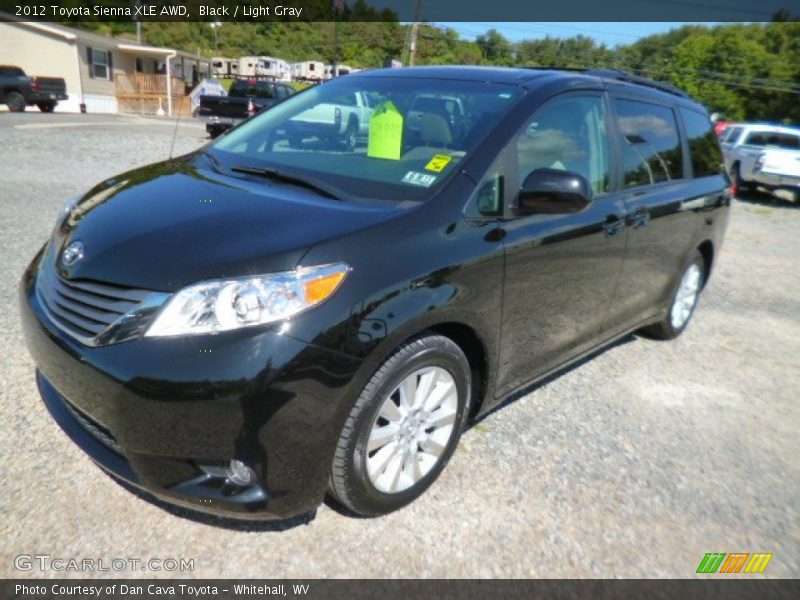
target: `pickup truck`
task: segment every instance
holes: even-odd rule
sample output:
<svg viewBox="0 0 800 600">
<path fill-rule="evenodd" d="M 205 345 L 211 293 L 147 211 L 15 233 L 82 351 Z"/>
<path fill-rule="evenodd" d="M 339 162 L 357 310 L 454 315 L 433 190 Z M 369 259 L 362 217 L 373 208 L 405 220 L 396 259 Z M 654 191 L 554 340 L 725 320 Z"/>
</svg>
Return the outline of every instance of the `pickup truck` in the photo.
<svg viewBox="0 0 800 600">
<path fill-rule="evenodd" d="M 313 136 L 322 139 L 342 142 L 347 147 L 351 149 L 355 147 L 359 136 L 364 136 L 368 134 L 370 118 L 374 108 L 367 94 L 363 92 L 344 92 L 332 98 L 330 102 L 318 104 L 290 119 L 290 125 L 287 129 L 289 145 L 293 147 L 299 147 L 306 136 Z"/>
<path fill-rule="evenodd" d="M 721 142 L 726 167 L 734 183 L 736 192 L 748 191 L 759 185 L 772 190 L 782 187 L 791 187 L 792 171 L 782 174 L 774 170 L 787 168 L 792 165 L 791 154 L 800 155 L 800 130 L 786 127 L 758 124 L 738 124 L 731 127 Z M 781 176 L 786 178 L 786 186 L 781 183 Z"/>
<path fill-rule="evenodd" d="M 271 81 L 252 78 L 234 80 L 227 96 L 219 96 L 205 95 L 201 96 L 197 115 L 202 118 L 207 118 L 206 130 L 212 138 L 216 138 L 242 121 L 267 108 L 295 93 L 294 89 L 288 85 Z"/>
<path fill-rule="evenodd" d="M 16 66 L 0 65 L 0 103 L 5 103 L 11 112 L 23 112 L 28 105 L 35 105 L 43 112 L 53 112 L 58 102 L 67 99 L 66 84 L 64 78 L 42 77 L 28 77 L 22 69 Z"/>
<path fill-rule="evenodd" d="M 753 171 L 753 179 L 757 185 L 765 188 L 772 192 L 781 189 L 790 191 L 793 195 L 795 201 L 800 201 L 800 143 L 797 143 L 792 149 L 786 148 L 768 147 L 757 157 Z M 798 131 L 797 142 L 800 142 L 800 131 Z"/>
</svg>

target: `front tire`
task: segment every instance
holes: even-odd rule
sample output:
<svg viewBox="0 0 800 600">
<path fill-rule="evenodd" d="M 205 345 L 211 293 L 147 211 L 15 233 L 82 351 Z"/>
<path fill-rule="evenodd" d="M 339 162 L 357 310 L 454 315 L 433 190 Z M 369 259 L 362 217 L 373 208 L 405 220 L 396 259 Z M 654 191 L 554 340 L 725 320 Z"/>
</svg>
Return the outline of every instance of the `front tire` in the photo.
<svg viewBox="0 0 800 600">
<path fill-rule="evenodd" d="M 41 102 L 36 104 L 41 112 L 46 113 L 53 113 L 56 106 L 56 102 Z"/>
<path fill-rule="evenodd" d="M 658 323 L 643 329 L 643 333 L 656 339 L 669 340 L 677 338 L 687 327 L 694 313 L 706 276 L 705 261 L 699 251 L 695 251 L 690 261 L 683 271 L 681 278 L 675 291 L 666 317 Z"/>
<path fill-rule="evenodd" d="M 734 181 L 735 191 L 734 195 L 738 195 L 740 193 L 746 193 L 752 191 L 752 185 L 748 181 L 744 180 L 741 174 L 741 166 L 739 163 L 735 163 L 733 171 L 733 177 Z"/>
<path fill-rule="evenodd" d="M 364 516 L 379 516 L 401 508 L 416 499 L 436 480 L 455 450 L 469 410 L 471 383 L 469 363 L 460 347 L 447 337 L 432 334 L 419 337 L 400 347 L 371 377 L 351 410 L 339 439 L 332 467 L 329 490 L 334 499 L 353 513 Z"/>
<path fill-rule="evenodd" d="M 25 99 L 22 94 L 16 91 L 8 91 L 5 96 L 4 100 L 10 112 L 24 112 L 26 107 Z"/>
</svg>

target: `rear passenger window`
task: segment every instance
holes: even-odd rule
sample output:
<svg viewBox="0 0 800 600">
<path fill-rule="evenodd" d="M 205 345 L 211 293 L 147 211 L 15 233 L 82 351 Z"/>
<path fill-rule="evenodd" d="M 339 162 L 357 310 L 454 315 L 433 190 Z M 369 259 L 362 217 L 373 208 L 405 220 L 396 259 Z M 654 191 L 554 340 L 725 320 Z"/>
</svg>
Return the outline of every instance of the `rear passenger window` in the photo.
<svg viewBox="0 0 800 600">
<path fill-rule="evenodd" d="M 271 99 L 275 98 L 275 91 L 273 85 L 269 83 L 261 84 L 256 87 L 256 97 L 264 99 Z"/>
<path fill-rule="evenodd" d="M 745 144 L 757 146 L 768 146 L 789 149 L 796 149 L 800 148 L 800 137 L 789 134 L 774 132 L 765 131 L 761 132 L 751 132 L 745 140 Z"/>
<path fill-rule="evenodd" d="M 617 123 L 623 137 L 624 185 L 629 188 L 683 178 L 682 151 L 674 113 L 670 108 L 642 102 L 616 99 Z"/>
<path fill-rule="evenodd" d="M 679 108 L 685 128 L 690 152 L 693 177 L 697 178 L 721 173 L 723 160 L 718 141 L 710 121 L 705 115 L 688 109 Z"/>
<path fill-rule="evenodd" d="M 577 96 L 555 101 L 536 112 L 517 138 L 517 154 L 520 182 L 524 180 L 534 170 L 544 168 L 567 170 L 583 175 L 589 182 L 595 195 L 608 192 L 610 179 L 609 174 L 608 149 L 604 106 L 601 98 L 592 96 Z"/>
</svg>

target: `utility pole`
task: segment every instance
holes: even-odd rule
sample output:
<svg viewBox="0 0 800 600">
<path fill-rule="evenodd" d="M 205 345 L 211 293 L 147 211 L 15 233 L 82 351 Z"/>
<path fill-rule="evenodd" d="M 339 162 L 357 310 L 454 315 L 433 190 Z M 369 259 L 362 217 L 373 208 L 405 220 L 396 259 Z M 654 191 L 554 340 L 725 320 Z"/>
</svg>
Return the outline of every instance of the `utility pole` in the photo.
<svg viewBox="0 0 800 600">
<path fill-rule="evenodd" d="M 222 22 L 213 22 L 209 24 L 213 31 L 214 37 L 214 44 L 215 52 L 219 51 L 218 50 L 218 29 L 222 26 Z"/>
<path fill-rule="evenodd" d="M 334 21 L 333 25 L 334 29 L 334 55 L 331 67 L 331 78 L 338 76 L 338 65 L 340 57 L 339 34 L 339 20 L 336 15 L 344 14 L 345 7 L 344 0 L 332 0 L 331 5 L 333 13 Z"/>
<path fill-rule="evenodd" d="M 141 23 L 138 16 L 134 16 L 136 24 L 136 40 L 137 44 L 141 44 Z M 138 8 L 141 4 L 141 0 L 136 0 L 135 5 Z"/>
<path fill-rule="evenodd" d="M 417 44 L 417 38 L 419 25 L 419 21 L 421 9 L 421 0 L 416 0 L 415 19 L 411 30 L 410 51 L 409 66 L 414 66 Z"/>
</svg>

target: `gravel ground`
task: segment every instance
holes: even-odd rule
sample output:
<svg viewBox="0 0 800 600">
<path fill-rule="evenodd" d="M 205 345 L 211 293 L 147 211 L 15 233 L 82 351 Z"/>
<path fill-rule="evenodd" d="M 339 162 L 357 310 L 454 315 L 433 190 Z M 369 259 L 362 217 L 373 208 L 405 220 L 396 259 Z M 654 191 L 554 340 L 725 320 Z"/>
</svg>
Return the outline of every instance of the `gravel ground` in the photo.
<svg viewBox="0 0 800 600">
<path fill-rule="evenodd" d="M 35 388 L 32 363 L 21 340 L 15 289 L 25 265 L 48 235 L 64 199 L 117 172 L 166 157 L 174 129 L 168 122 L 96 115 L 30 115 L 0 114 L 3 160 L 0 181 L 0 254 L 3 258 L 0 323 L 2 353 L 0 419 L 0 576 L 59 576 L 63 573 L 16 572 L 12 560 L 15 555 L 41 553 L 64 558 L 194 558 L 196 577 L 691 577 L 705 552 L 774 552 L 766 576 L 800 577 L 800 434 L 800 208 L 763 199 L 736 201 L 724 249 L 690 328 L 677 342 L 661 343 L 633 336 L 505 406 L 468 431 L 444 475 L 420 501 L 391 516 L 370 520 L 350 519 L 323 505 L 309 524 L 290 523 L 249 528 L 176 515 L 127 491 L 101 472 L 64 435 L 46 413 Z M 204 132 L 197 123 L 186 122 L 177 127 L 176 152 L 186 151 L 204 143 Z M 119 576 L 160 575 L 126 571 Z"/>
</svg>

